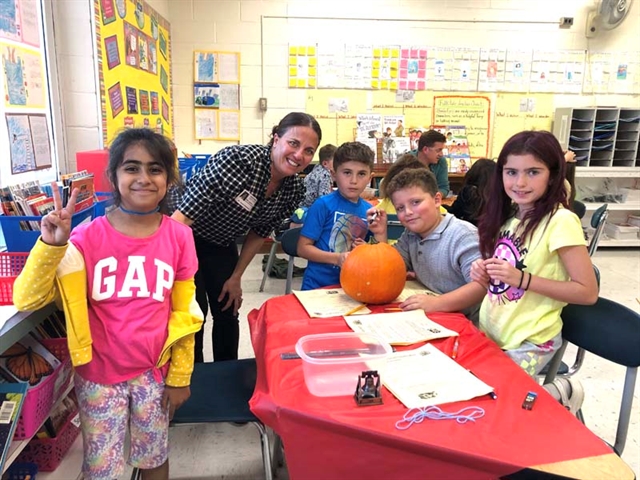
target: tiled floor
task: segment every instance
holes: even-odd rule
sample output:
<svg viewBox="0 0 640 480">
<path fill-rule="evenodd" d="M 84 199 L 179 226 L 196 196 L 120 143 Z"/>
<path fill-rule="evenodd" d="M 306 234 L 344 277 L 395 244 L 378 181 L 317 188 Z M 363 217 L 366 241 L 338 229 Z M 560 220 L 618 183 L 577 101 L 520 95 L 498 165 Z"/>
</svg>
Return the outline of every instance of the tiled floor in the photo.
<svg viewBox="0 0 640 480">
<path fill-rule="evenodd" d="M 229 424 L 218 424 L 193 427 L 182 427 L 171 429 L 171 479 L 213 479 L 246 480 L 262 478 L 262 468 L 259 435 L 253 426 L 236 427 Z M 586 397 L 583 408 L 587 426 L 598 435 L 611 442 L 614 438 L 621 390 L 624 377 L 624 369 L 597 358 L 592 355 L 587 355 L 583 368 L 577 375 L 585 387 Z M 640 252 L 636 250 L 602 249 L 594 256 L 594 262 L 600 269 L 602 278 L 601 295 L 616 301 L 638 311 L 640 306 L 636 300 L 640 295 Z M 245 300 L 243 318 L 252 308 L 257 308 L 270 297 L 284 293 L 284 280 L 268 279 L 264 293 L 257 293 L 261 279 L 261 258 L 256 258 L 246 272 L 243 283 Z M 638 396 L 640 387 L 636 385 L 634 404 L 626 447 L 622 458 L 632 467 L 636 475 L 640 475 L 640 402 Z M 38 475 L 38 480 L 72 480 L 78 478 L 82 454 L 81 438 L 73 446 L 71 451 L 55 473 Z M 246 321 L 241 321 L 240 357 L 253 357 Z M 281 469 L 277 478 L 287 480 L 286 470 Z M 301 279 L 294 279 L 294 288 L 299 287 Z M 211 359 L 210 349 L 205 359 Z M 121 479 L 130 478 L 125 474 Z M 302 260 L 296 260 L 302 266 Z"/>
</svg>

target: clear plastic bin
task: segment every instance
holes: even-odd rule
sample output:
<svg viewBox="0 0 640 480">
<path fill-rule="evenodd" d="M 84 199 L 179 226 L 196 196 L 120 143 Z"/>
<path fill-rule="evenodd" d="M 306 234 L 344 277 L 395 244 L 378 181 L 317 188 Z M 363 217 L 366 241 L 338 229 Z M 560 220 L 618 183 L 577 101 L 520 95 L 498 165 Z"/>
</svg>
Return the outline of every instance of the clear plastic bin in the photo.
<svg viewBox="0 0 640 480">
<path fill-rule="evenodd" d="M 296 352 L 302 359 L 305 382 L 311 394 L 318 396 L 334 396 L 351 395 L 355 393 L 359 375 L 368 370 L 377 370 L 382 379 L 388 355 L 392 352 L 392 348 L 389 344 L 370 334 L 351 332 L 335 333 L 308 335 L 299 339 L 295 346 Z"/>
</svg>

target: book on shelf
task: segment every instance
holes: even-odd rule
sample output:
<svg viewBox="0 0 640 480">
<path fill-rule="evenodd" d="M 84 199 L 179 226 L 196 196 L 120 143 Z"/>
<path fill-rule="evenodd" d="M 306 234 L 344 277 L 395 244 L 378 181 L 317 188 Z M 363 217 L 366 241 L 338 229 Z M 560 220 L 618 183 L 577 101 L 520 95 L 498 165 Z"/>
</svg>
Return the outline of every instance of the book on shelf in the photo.
<svg viewBox="0 0 640 480">
<path fill-rule="evenodd" d="M 94 204 L 95 187 L 94 189 L 94 175 L 85 170 L 61 176 L 62 177 L 63 186 L 68 188 L 63 188 L 63 205 L 66 205 L 70 195 L 75 188 L 79 191 L 76 199 L 75 213 Z"/>
<path fill-rule="evenodd" d="M 10 383 L 12 382 L 3 382 L 0 378 L 0 472 L 4 470 L 4 465 L 15 430 L 27 392 L 27 384 L 20 382 Z"/>
</svg>

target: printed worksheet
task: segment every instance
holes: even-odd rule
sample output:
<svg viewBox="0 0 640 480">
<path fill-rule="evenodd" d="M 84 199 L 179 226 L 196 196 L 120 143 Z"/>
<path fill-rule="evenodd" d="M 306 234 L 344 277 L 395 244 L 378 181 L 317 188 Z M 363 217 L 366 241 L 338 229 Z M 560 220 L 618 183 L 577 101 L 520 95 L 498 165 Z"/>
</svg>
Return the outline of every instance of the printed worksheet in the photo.
<svg viewBox="0 0 640 480">
<path fill-rule="evenodd" d="M 433 321 L 427 317 L 423 310 L 413 310 L 409 311 L 393 312 L 367 315 L 361 315 L 357 317 L 345 316 L 345 320 L 351 329 L 355 332 L 371 334 L 392 345 L 409 345 L 425 341 L 453 336 L 458 336 L 457 332 L 448 329 Z"/>
<path fill-rule="evenodd" d="M 334 289 L 319 289 L 303 291 L 294 291 L 292 292 L 300 302 L 305 309 L 308 315 L 313 318 L 326 318 L 347 315 L 359 315 L 372 313 L 364 304 L 353 299 L 346 294 L 342 288 Z"/>
<path fill-rule="evenodd" d="M 437 296 L 440 295 L 428 289 L 417 280 L 407 280 L 405 286 L 400 294 L 392 303 L 400 303 L 404 301 L 408 298 L 413 295 L 420 294 L 425 294 L 433 296 Z"/>
<path fill-rule="evenodd" d="M 493 388 L 482 381 L 469 371 L 430 344 L 426 344 L 418 349 L 392 353 L 389 357 L 380 379 L 390 392 L 408 408 L 419 408 L 472 399 L 492 392 Z"/>
</svg>

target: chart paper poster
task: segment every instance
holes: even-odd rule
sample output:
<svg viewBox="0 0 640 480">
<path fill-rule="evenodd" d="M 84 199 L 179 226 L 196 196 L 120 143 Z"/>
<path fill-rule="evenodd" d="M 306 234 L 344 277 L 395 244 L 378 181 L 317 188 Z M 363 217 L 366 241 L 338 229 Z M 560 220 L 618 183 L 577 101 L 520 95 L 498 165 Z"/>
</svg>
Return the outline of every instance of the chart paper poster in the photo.
<svg viewBox="0 0 640 480">
<path fill-rule="evenodd" d="M 433 124 L 442 125 L 464 125 L 467 135 L 470 157 L 488 157 L 490 132 L 492 99 L 487 96 L 459 95 L 434 96 L 433 113 Z"/>
<path fill-rule="evenodd" d="M 94 0 L 98 65 L 102 103 L 102 135 L 104 144 L 108 146 L 122 128 L 148 127 L 171 138 L 173 134 L 172 92 L 171 87 L 171 42 L 169 22 L 143 0 Z"/>
</svg>

